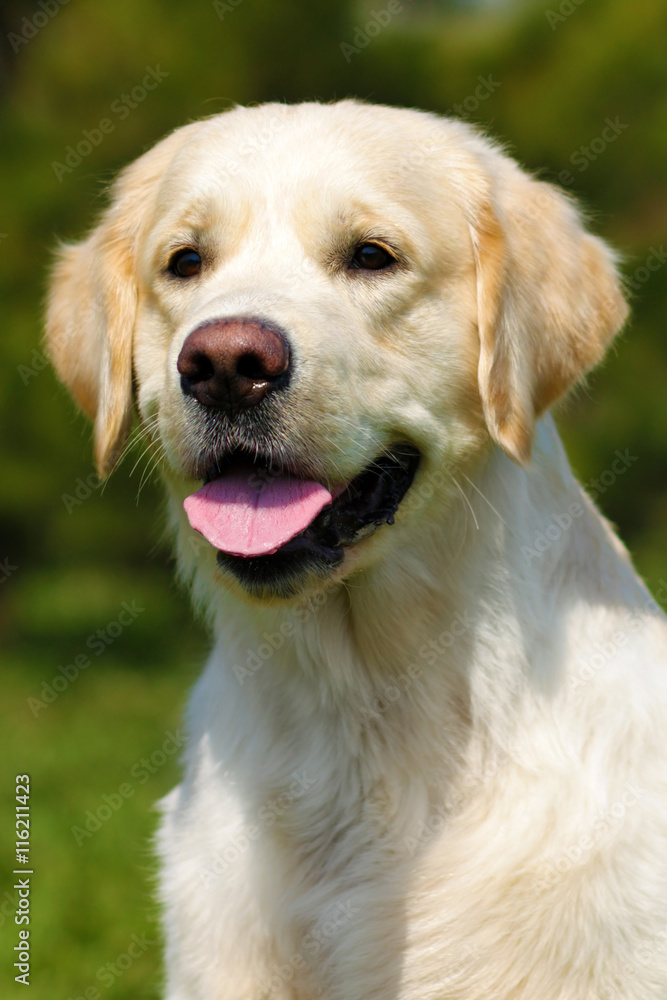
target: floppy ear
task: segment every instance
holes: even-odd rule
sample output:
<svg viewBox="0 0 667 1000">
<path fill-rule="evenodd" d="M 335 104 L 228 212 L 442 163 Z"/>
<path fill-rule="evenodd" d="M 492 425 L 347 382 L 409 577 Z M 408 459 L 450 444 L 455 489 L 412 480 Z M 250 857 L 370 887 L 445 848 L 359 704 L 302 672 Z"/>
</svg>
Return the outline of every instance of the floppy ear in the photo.
<svg viewBox="0 0 667 1000">
<path fill-rule="evenodd" d="M 174 156 L 203 125 L 195 122 L 177 129 L 123 170 L 112 187 L 111 204 L 98 226 L 84 242 L 63 248 L 53 272 L 48 304 L 46 330 L 47 350 L 60 378 L 69 388 L 80 407 L 94 420 L 95 458 L 100 476 L 108 475 L 118 460 L 130 430 L 132 413 L 132 349 L 139 297 L 136 249 L 158 195 L 160 179 Z"/>
<path fill-rule="evenodd" d="M 47 349 L 58 374 L 84 412 L 94 420 L 95 459 L 100 476 L 107 476 L 117 461 L 130 430 L 132 411 L 132 345 L 137 305 L 137 289 L 133 273 L 133 246 L 119 221 L 108 216 L 82 244 L 63 247 L 53 273 L 48 305 L 46 333 Z"/>
<path fill-rule="evenodd" d="M 494 441 L 519 464 L 529 461 L 536 419 L 603 356 L 604 351 L 627 317 L 628 309 L 621 291 L 613 254 L 601 240 L 586 233 L 573 202 L 556 187 L 531 179 L 512 164 L 472 225 L 477 274 L 480 353 L 478 380 L 487 425 Z"/>
</svg>

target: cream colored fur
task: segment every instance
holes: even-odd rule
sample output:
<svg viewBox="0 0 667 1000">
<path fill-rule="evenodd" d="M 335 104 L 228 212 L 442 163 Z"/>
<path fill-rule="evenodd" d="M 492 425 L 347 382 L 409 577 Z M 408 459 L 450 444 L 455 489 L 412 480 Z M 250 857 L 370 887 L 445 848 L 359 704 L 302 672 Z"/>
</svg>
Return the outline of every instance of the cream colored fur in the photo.
<svg viewBox="0 0 667 1000">
<path fill-rule="evenodd" d="M 102 472 L 110 471 L 122 448 L 130 423 L 132 371 L 145 435 L 159 450 L 180 568 L 215 630 L 215 649 L 190 701 L 185 777 L 164 802 L 159 842 L 167 949 L 166 1000 L 665 1000 L 667 996 L 667 630 L 662 612 L 639 581 L 621 544 L 573 477 L 547 408 L 598 360 L 627 315 L 610 250 L 584 231 L 576 206 L 562 193 L 525 175 L 503 152 L 465 125 L 426 114 L 347 102 L 238 109 L 177 131 L 123 172 L 113 191 L 110 210 L 87 241 L 64 250 L 52 287 L 47 335 L 58 372 L 96 423 L 96 455 Z M 300 365 L 273 435 L 328 485 L 348 481 L 396 439 L 412 441 L 423 454 L 419 471 L 391 526 L 350 549 L 342 566 L 328 580 L 309 579 L 294 601 L 249 599 L 217 567 L 214 550 L 188 526 L 180 502 L 200 484 L 194 472 L 198 436 L 183 407 L 175 361 L 187 334 L 205 319 L 259 314 L 288 330 Z M 392 242 L 401 264 L 392 274 L 353 273 L 336 263 L 336 247 L 373 237 Z M 170 251 L 198 240 L 208 260 L 200 278 L 178 284 L 163 275 Z"/>
</svg>

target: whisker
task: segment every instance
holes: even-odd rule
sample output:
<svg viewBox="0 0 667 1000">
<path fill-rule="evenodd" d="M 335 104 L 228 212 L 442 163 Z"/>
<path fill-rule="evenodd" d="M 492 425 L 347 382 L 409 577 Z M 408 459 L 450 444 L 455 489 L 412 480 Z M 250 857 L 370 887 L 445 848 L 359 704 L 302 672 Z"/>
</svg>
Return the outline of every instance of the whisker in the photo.
<svg viewBox="0 0 667 1000">
<path fill-rule="evenodd" d="M 473 508 L 468 497 L 466 495 L 462 488 L 453 475 L 451 478 L 469 508 L 473 518 L 475 524 L 475 528 L 479 531 L 479 525 Z"/>
<path fill-rule="evenodd" d="M 154 446 L 151 444 L 144 455 L 148 457 L 148 461 L 141 477 L 137 493 L 137 504 L 138 504 L 143 487 L 158 471 L 159 463 L 166 453 L 166 447 L 163 442 L 157 442 L 157 448 L 155 452 L 151 454 L 150 447 Z"/>
<path fill-rule="evenodd" d="M 502 517 L 496 509 L 478 487 L 469 478 L 465 473 L 461 473 L 468 482 L 489 506 L 498 517 L 505 526 L 508 527 L 507 523 L 506 523 Z"/>
</svg>

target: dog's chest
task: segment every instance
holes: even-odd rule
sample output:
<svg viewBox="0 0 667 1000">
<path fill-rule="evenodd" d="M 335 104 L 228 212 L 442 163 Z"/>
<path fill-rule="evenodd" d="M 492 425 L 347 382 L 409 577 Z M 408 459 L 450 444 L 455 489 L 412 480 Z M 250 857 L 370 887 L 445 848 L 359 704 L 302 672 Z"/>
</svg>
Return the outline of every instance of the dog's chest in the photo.
<svg viewBox="0 0 667 1000">
<path fill-rule="evenodd" d="M 331 721 L 279 730 L 271 727 L 236 748 L 232 766 L 226 766 L 224 749 L 208 738 L 202 738 L 198 762 L 189 782 L 193 797 L 187 808 L 187 817 L 198 817 L 197 836 L 180 836 L 200 874 L 197 886 L 201 913 L 216 913 L 216 924 L 206 926 L 205 934 L 224 934 L 226 945 L 238 934 L 237 953 L 261 949 L 267 960 L 260 977 L 263 984 L 277 976 L 286 996 L 331 995 L 332 983 L 357 974 L 353 969 L 344 974 L 339 967 L 360 962 L 358 974 L 383 983 L 400 951 L 406 894 L 417 853 L 437 835 L 448 807 L 441 803 L 433 808 L 439 790 L 436 769 L 422 757 L 423 769 L 414 767 L 416 757 L 386 738 L 392 726 L 385 718 L 380 740 L 370 728 L 359 745 Z M 374 972 L 362 957 L 372 952 L 380 964 Z M 391 939 L 395 956 L 389 961 L 379 961 Z"/>
<path fill-rule="evenodd" d="M 308 715 L 298 703 L 299 691 L 262 701 L 262 717 L 241 716 L 239 689 L 200 686 L 196 723 L 190 748 L 190 769 L 177 806 L 167 821 L 167 876 L 174 874 L 173 902 L 176 922 L 195 948 L 204 947 L 234 973 L 235 996 L 292 1000 L 322 996 L 330 1000 L 393 996 L 405 1000 L 424 996 L 422 945 L 455 999 L 490 996 L 498 975 L 485 980 L 484 994 L 469 991 L 470 982 L 486 964 L 486 942 L 478 940 L 481 924 L 489 924 L 489 915 L 479 904 L 493 884 L 497 890 L 499 921 L 513 911 L 512 896 L 527 892 L 525 885 L 517 890 L 506 845 L 522 839 L 490 822 L 479 842 L 494 843 L 493 857 L 476 847 L 470 829 L 461 829 L 461 815 L 468 800 L 484 798 L 486 785 L 498 785 L 496 772 L 457 791 L 450 783 L 451 739 L 445 740 L 443 722 L 434 716 L 433 727 L 411 725 L 406 698 L 386 710 L 376 724 L 350 732 L 349 716 Z M 486 814 L 484 803 L 477 801 L 478 822 Z M 403 988 L 404 976 L 415 977 L 411 986 Z M 246 979 L 255 985 L 244 993 Z"/>
<path fill-rule="evenodd" d="M 498 759 L 496 768 L 453 788 L 448 782 L 444 736 L 411 728 L 388 709 L 359 742 L 347 723 L 322 714 L 311 720 L 294 706 L 288 726 L 284 701 L 274 698 L 261 723 L 242 717 L 230 691 L 214 696 L 207 690 L 208 713 L 192 736 L 188 778 L 168 807 L 165 829 L 165 888 L 177 950 L 215 955 L 224 972 L 225 992 L 212 983 L 200 996 L 257 1000 L 304 1000 L 319 996 L 334 1000 L 394 998 L 398 1000 L 492 1000 L 525 994 L 502 991 L 511 977 L 516 984 L 539 972 L 539 941 L 527 948 L 537 929 L 557 941 L 565 925 L 558 913 L 569 911 L 567 879 L 543 893 L 534 842 L 542 822 L 538 798 L 531 798 L 531 815 L 514 804 L 527 796 L 509 762 Z M 508 925 L 515 929 L 501 949 L 497 943 Z M 596 903 L 581 898 L 576 909 Z"/>
<path fill-rule="evenodd" d="M 478 960 L 476 945 L 466 943 L 446 914 L 454 901 L 446 879 L 426 885 L 421 860 L 443 837 L 447 806 L 431 807 L 432 790 L 414 772 L 408 781 L 399 763 L 387 755 L 383 773 L 344 756 L 325 761 L 312 754 L 305 760 L 283 753 L 284 780 L 268 782 L 257 769 L 253 793 L 203 754 L 196 793 L 187 810 L 188 829 L 181 829 L 178 863 L 184 874 L 196 871 L 198 878 L 184 880 L 179 918 L 194 911 L 200 918 L 197 941 L 207 940 L 210 954 L 224 954 L 224 968 L 240 967 L 239 982 L 253 978 L 252 1000 L 303 1000 L 318 996 L 339 1000 L 355 996 L 411 998 L 419 996 L 420 984 L 403 991 L 404 962 L 426 927 L 432 946 L 440 952 L 439 973 L 453 984 L 452 997 L 469 997 L 464 984 Z M 278 762 L 274 757 L 262 771 L 275 771 Z M 467 922 L 466 935 L 475 929 Z"/>
</svg>

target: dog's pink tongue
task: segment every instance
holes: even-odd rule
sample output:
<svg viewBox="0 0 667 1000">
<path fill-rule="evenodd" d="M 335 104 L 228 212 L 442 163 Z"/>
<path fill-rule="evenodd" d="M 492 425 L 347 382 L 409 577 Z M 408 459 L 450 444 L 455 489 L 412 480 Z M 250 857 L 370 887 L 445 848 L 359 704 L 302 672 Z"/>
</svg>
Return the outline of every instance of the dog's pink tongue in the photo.
<svg viewBox="0 0 667 1000">
<path fill-rule="evenodd" d="M 184 507 L 191 526 L 202 534 L 215 548 L 236 556 L 251 557 L 271 554 L 306 528 L 320 512 L 333 498 L 331 493 L 321 484 L 284 475 L 258 474 L 256 468 L 245 466 L 228 472 L 204 486 L 184 501 Z"/>
</svg>

